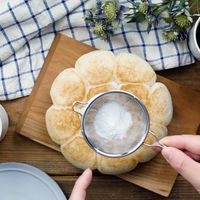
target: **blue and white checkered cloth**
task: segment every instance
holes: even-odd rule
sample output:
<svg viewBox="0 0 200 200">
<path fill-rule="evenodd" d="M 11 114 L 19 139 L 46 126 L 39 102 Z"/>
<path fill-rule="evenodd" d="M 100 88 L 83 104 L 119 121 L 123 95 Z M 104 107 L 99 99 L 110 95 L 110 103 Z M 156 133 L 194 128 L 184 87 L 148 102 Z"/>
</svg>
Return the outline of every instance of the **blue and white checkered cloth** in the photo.
<svg viewBox="0 0 200 200">
<path fill-rule="evenodd" d="M 146 31 L 146 24 L 125 24 L 121 29 L 116 32 L 111 41 L 107 43 L 96 37 L 83 20 L 84 13 L 95 3 L 95 0 L 11 0 L 6 3 L 0 2 L 0 100 L 5 100 L 18 98 L 24 96 L 29 95 L 36 80 L 56 33 L 61 32 L 82 42 L 93 46 L 100 49 L 105 49 L 113 51 L 117 53 L 124 51 L 136 54 L 146 59 L 155 70 L 160 70 L 167 69 L 190 64 L 194 62 L 194 59 L 191 55 L 188 49 L 187 42 L 178 43 L 174 42 L 169 43 L 162 39 L 161 32 L 164 24 L 159 27 L 155 28 L 148 35 Z M 128 2 L 123 0 L 121 3 Z"/>
</svg>

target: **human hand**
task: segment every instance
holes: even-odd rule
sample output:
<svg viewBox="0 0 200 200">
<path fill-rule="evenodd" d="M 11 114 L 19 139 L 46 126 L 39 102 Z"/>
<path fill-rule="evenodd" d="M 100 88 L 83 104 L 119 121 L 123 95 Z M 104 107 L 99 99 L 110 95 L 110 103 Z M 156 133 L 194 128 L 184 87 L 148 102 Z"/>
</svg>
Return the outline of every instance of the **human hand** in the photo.
<svg viewBox="0 0 200 200">
<path fill-rule="evenodd" d="M 167 146 L 167 147 L 163 148 L 161 152 L 163 156 L 170 165 L 187 180 L 193 185 L 196 190 L 200 193 L 200 140 L 200 136 L 194 135 L 179 135 L 175 136 L 169 136 L 164 138 L 159 141 Z"/>
<path fill-rule="evenodd" d="M 86 169 L 83 173 L 77 180 L 75 184 L 70 197 L 69 200 L 85 200 L 86 196 L 86 191 L 90 184 L 91 184 L 92 178 L 92 171 L 90 169 Z"/>
</svg>

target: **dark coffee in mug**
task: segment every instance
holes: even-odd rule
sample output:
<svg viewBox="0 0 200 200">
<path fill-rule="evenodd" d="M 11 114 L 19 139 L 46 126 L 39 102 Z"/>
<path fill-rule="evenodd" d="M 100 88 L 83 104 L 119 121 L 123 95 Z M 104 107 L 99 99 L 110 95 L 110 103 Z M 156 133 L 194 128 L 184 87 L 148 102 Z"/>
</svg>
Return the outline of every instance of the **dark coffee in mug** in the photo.
<svg viewBox="0 0 200 200">
<path fill-rule="evenodd" d="M 196 36 L 197 40 L 197 43 L 200 49 L 200 23 L 197 28 Z"/>
<path fill-rule="evenodd" d="M 190 50 L 192 54 L 196 59 L 200 61 L 200 17 L 199 17 L 191 29 L 189 34 L 189 38 L 188 42 Z"/>
</svg>

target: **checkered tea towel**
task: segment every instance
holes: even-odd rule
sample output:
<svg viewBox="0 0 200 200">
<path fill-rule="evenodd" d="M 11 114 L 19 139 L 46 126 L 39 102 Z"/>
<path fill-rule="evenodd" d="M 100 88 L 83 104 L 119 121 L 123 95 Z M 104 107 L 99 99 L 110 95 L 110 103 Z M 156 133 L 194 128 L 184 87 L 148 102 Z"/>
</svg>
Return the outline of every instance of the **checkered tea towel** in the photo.
<svg viewBox="0 0 200 200">
<path fill-rule="evenodd" d="M 112 38 L 110 42 L 105 42 L 95 36 L 92 31 L 84 21 L 83 17 L 87 9 L 91 8 L 96 0 L 4 0 L 0 2 L 0 100 L 5 100 L 18 98 L 24 96 L 29 95 L 36 80 L 56 33 L 61 32 L 75 39 L 93 46 L 97 48 L 110 50 L 116 53 L 123 52 L 131 52 L 147 60 L 155 70 L 160 70 L 172 68 L 190 64 L 194 62 L 194 59 L 191 55 L 188 49 L 187 42 L 173 42 L 169 43 L 162 39 L 161 32 L 163 25 L 153 29 L 148 35 L 146 31 L 146 24 L 126 24 L 119 29 Z M 122 3 L 128 2 L 123 0 Z"/>
</svg>

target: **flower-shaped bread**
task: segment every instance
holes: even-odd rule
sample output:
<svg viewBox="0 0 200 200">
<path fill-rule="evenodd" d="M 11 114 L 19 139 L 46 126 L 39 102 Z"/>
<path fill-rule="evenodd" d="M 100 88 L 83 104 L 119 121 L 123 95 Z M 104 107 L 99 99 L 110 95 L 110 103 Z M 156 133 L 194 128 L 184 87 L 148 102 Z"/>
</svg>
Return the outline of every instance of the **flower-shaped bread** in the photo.
<svg viewBox="0 0 200 200">
<path fill-rule="evenodd" d="M 157 136 L 160 139 L 167 135 L 167 130 L 166 126 L 170 123 L 172 117 L 173 109 L 170 93 L 164 84 L 156 82 L 156 75 L 155 73 L 149 64 L 137 56 L 127 53 L 121 53 L 115 56 L 112 52 L 106 51 L 98 50 L 86 54 L 82 56 L 76 61 L 75 68 L 69 68 L 64 70 L 57 76 L 52 85 L 50 93 L 53 104 L 46 112 L 46 124 L 49 135 L 53 141 L 61 146 L 61 151 L 65 158 L 76 167 L 83 169 L 89 168 L 96 169 L 105 174 L 118 174 L 127 172 L 133 169 L 141 162 L 146 162 L 153 158 L 156 154 L 152 149 L 143 145 L 135 152 L 125 157 L 119 158 L 111 158 L 100 155 L 90 148 L 84 139 L 80 129 L 81 122 L 80 117 L 77 113 L 72 110 L 72 104 L 76 101 L 84 101 L 86 102 L 95 95 L 110 90 L 125 90 L 137 96 L 144 104 L 149 112 L 150 120 L 150 130 L 154 132 Z M 151 134 L 148 134 L 145 143 L 153 143 L 154 139 Z"/>
</svg>

